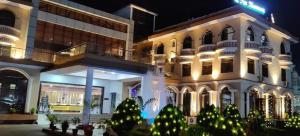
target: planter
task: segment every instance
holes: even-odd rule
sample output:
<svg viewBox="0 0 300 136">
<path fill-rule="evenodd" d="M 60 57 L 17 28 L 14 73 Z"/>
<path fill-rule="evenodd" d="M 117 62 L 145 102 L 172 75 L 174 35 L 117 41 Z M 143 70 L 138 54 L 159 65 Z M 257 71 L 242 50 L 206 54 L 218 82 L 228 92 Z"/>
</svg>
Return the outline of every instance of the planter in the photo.
<svg viewBox="0 0 300 136">
<path fill-rule="evenodd" d="M 79 135 L 78 134 L 78 129 L 72 129 L 72 134 L 75 136 Z"/>
</svg>

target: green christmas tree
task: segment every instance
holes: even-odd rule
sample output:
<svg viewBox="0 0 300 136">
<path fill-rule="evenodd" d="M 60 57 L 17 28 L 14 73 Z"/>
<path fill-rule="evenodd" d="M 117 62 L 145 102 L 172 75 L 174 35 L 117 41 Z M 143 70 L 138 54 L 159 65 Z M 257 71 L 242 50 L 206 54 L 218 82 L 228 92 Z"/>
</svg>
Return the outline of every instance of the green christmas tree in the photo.
<svg viewBox="0 0 300 136">
<path fill-rule="evenodd" d="M 222 126 L 225 127 L 222 129 L 225 129 L 223 134 L 225 135 L 238 136 L 242 136 L 246 135 L 241 117 L 239 112 L 236 106 L 234 105 L 228 105 L 223 112 L 223 115 L 225 119 Z"/>
<path fill-rule="evenodd" d="M 177 108 L 170 104 L 169 104 L 162 109 L 159 114 L 155 119 L 153 124 L 152 125 L 150 130 L 153 136 L 160 136 L 158 135 L 165 136 L 179 136 L 181 131 L 186 129 L 186 123 L 183 115 L 181 111 Z"/>
<path fill-rule="evenodd" d="M 258 112 L 260 111 L 253 109 L 255 110 L 251 110 L 248 115 L 247 120 L 247 135 L 258 135 L 254 133 L 257 133 L 255 132 L 263 131 L 263 130 L 265 127 L 266 126 L 265 121 L 265 117 L 262 112 Z"/>
<path fill-rule="evenodd" d="M 202 108 L 200 112 L 197 117 L 197 124 L 202 127 L 208 132 L 213 135 L 218 135 L 222 129 L 224 129 L 226 126 L 223 125 L 224 119 L 220 114 L 220 112 L 218 108 L 217 108 L 213 105 L 208 105 L 204 107 L 206 108 Z"/>
<path fill-rule="evenodd" d="M 285 128 L 298 129 L 300 129 L 300 115 L 293 115 L 287 119 L 285 123 Z"/>
<path fill-rule="evenodd" d="M 118 106 L 112 116 L 111 123 L 113 129 L 117 134 L 126 136 L 134 126 L 135 126 L 142 123 L 141 113 L 139 107 L 135 102 L 134 100 L 128 98 L 125 100 L 120 104 Z"/>
</svg>

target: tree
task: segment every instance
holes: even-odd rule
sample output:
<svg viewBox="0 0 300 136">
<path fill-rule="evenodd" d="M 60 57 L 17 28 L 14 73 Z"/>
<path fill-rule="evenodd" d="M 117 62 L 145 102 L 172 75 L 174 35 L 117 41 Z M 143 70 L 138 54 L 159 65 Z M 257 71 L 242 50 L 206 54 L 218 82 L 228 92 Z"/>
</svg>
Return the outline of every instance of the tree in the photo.
<svg viewBox="0 0 300 136">
<path fill-rule="evenodd" d="M 224 119 L 225 118 L 221 117 L 219 109 L 217 108 L 213 105 L 206 105 L 204 109 L 203 107 L 197 117 L 197 124 L 202 127 L 208 132 L 213 135 L 218 135 L 220 133 L 221 129 L 225 127 L 225 126 L 222 125 L 223 121 L 224 123 Z"/>
<path fill-rule="evenodd" d="M 300 129 L 300 115 L 293 115 L 291 116 L 286 120 L 285 125 L 284 127 L 287 128 L 296 129 Z"/>
<path fill-rule="evenodd" d="M 135 126 L 142 123 L 141 113 L 139 107 L 135 102 L 134 100 L 128 98 L 125 100 L 120 104 L 118 106 L 112 116 L 111 123 L 113 129 L 117 134 L 127 136 L 130 130 Z"/>
<path fill-rule="evenodd" d="M 236 106 L 234 105 L 228 105 L 223 112 L 223 115 L 225 119 L 223 126 L 225 125 L 225 133 L 222 134 L 226 135 L 237 136 L 241 136 L 246 135 L 246 134 L 243 127 L 244 127 L 240 114 Z"/>
<path fill-rule="evenodd" d="M 247 120 L 247 135 L 257 135 L 256 133 L 263 131 L 266 125 L 265 124 L 265 117 L 262 112 L 258 112 L 260 111 L 253 109 L 255 110 L 251 110 L 248 115 Z"/>
<path fill-rule="evenodd" d="M 179 136 L 181 131 L 186 129 L 186 123 L 183 115 L 181 111 L 173 105 L 170 104 L 166 106 L 159 112 L 159 115 L 155 118 L 154 123 L 152 125 L 150 130 L 152 135 L 155 136 L 161 135 L 166 136 Z"/>
</svg>

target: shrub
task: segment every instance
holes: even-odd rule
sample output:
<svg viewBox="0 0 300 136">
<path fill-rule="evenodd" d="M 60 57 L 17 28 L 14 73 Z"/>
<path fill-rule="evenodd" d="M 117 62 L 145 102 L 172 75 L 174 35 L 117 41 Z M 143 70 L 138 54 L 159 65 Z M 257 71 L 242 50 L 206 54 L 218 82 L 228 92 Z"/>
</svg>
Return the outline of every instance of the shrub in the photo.
<svg viewBox="0 0 300 136">
<path fill-rule="evenodd" d="M 155 119 L 150 130 L 152 134 L 152 135 L 157 136 L 155 135 L 173 136 L 179 136 L 179 135 L 181 131 L 186 129 L 186 125 L 184 117 L 181 111 L 173 105 L 169 104 L 170 105 L 165 106 L 159 113 L 157 117 Z"/>
<path fill-rule="evenodd" d="M 286 120 L 284 128 L 285 126 L 285 128 L 300 129 L 300 115 L 293 115 L 291 116 Z"/>
<path fill-rule="evenodd" d="M 189 136 L 210 136 L 210 134 L 202 127 L 198 125 L 192 125 L 188 127 L 188 130 L 186 135 Z"/>
<path fill-rule="evenodd" d="M 117 134 L 125 136 L 128 135 L 129 131 L 131 131 L 134 126 L 142 123 L 141 113 L 139 107 L 135 102 L 134 100 L 128 98 L 125 100 L 119 105 L 118 106 L 112 116 L 111 123 L 113 129 Z"/>
<path fill-rule="evenodd" d="M 223 112 L 223 115 L 225 119 L 224 124 L 222 126 L 223 128 L 225 124 L 225 133 L 222 134 L 226 135 L 237 136 L 241 136 L 246 135 L 246 134 L 243 127 L 244 127 L 240 114 L 236 106 L 234 105 L 228 105 Z"/>
<path fill-rule="evenodd" d="M 223 126 L 222 127 L 222 122 L 224 122 L 224 118 L 222 117 L 221 117 L 219 109 L 217 108 L 213 105 L 206 105 L 204 109 L 203 107 L 197 117 L 197 124 L 202 127 L 206 130 L 211 134 L 213 135 L 217 135 L 221 133 L 219 132 Z"/>
</svg>

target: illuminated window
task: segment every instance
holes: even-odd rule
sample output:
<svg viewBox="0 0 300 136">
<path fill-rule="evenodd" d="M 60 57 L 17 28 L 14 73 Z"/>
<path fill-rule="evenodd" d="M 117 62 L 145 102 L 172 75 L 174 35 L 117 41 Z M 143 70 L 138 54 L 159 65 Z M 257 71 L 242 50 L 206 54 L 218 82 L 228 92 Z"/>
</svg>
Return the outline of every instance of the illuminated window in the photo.
<svg viewBox="0 0 300 136">
<path fill-rule="evenodd" d="M 269 76 L 269 67 L 268 69 L 269 65 L 265 63 L 263 63 L 262 66 L 262 76 L 268 78 Z"/>
<path fill-rule="evenodd" d="M 221 73 L 228 73 L 233 72 L 233 58 L 225 58 L 227 59 L 222 59 L 221 62 Z"/>
<path fill-rule="evenodd" d="M 269 42 L 266 34 L 264 33 L 261 37 L 261 45 L 263 46 L 267 46 Z"/>
<path fill-rule="evenodd" d="M 252 110 L 254 109 L 259 110 L 259 96 L 257 91 L 255 90 L 251 90 L 249 93 L 249 105 L 250 103 L 249 107 L 250 105 L 249 109 Z"/>
<path fill-rule="evenodd" d="M 248 64 L 247 62 L 248 66 L 248 73 L 251 74 L 255 74 L 255 60 L 251 59 L 248 58 Z"/>
<path fill-rule="evenodd" d="M 189 35 L 189 37 L 186 37 L 183 42 L 183 46 L 182 49 L 191 49 L 192 47 L 192 39 Z"/>
<path fill-rule="evenodd" d="M 202 43 L 203 45 L 208 44 L 212 44 L 213 42 L 213 33 L 210 31 L 208 31 L 208 33 L 207 31 L 203 37 Z"/>
<path fill-rule="evenodd" d="M 231 104 L 231 93 L 227 87 L 226 86 L 223 90 L 222 88 L 221 94 L 221 98 L 220 96 L 221 100 L 221 109 L 223 112 L 226 107 L 227 106 Z"/>
<path fill-rule="evenodd" d="M 202 63 L 202 75 L 211 75 L 212 73 L 212 62 L 210 61 L 205 61 L 203 62 Z"/>
<path fill-rule="evenodd" d="M 157 47 L 156 54 L 164 54 L 164 46 L 165 45 L 161 44 Z"/>
<path fill-rule="evenodd" d="M 199 97 L 200 105 L 200 109 L 204 108 L 205 106 L 209 105 L 209 92 L 205 89 L 204 89 Z"/>
<path fill-rule="evenodd" d="M 229 27 L 224 28 L 221 34 L 221 41 L 229 40 L 233 40 L 234 33 L 234 29 L 232 27 L 228 26 Z"/>
<path fill-rule="evenodd" d="M 249 27 L 246 32 L 246 41 L 254 41 L 255 40 L 254 37 L 254 33 L 251 27 Z"/>
<path fill-rule="evenodd" d="M 182 64 L 182 76 L 185 77 L 191 76 L 191 64 L 190 63 L 188 64 Z"/>
<path fill-rule="evenodd" d="M 287 81 L 286 74 L 286 70 L 285 69 L 281 69 L 281 79 L 283 82 Z"/>
</svg>

